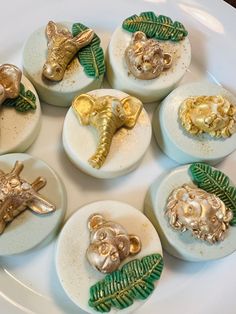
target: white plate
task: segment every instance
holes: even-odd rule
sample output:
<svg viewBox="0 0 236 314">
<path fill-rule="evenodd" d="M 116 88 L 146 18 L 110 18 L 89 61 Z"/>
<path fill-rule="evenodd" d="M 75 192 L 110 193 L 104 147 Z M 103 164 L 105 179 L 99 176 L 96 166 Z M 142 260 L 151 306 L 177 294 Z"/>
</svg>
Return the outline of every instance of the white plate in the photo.
<svg viewBox="0 0 236 314">
<path fill-rule="evenodd" d="M 123 19 L 135 13 L 150 10 L 169 16 L 184 23 L 189 32 L 193 55 L 191 67 L 181 83 L 194 81 L 201 78 L 218 81 L 236 95 L 235 77 L 236 61 L 235 57 L 236 47 L 236 10 L 219 0 L 128 0 L 113 1 L 109 0 L 60 0 L 22 1 L 10 0 L 1 3 L 1 14 L 0 63 L 11 62 L 21 67 L 21 56 L 23 44 L 32 31 L 47 23 L 49 19 L 75 21 L 80 21 L 95 28 L 98 34 L 102 36 L 103 46 L 107 45 L 111 33 Z M 83 174 L 72 165 L 63 151 L 61 140 L 63 120 L 67 109 L 44 105 L 42 109 L 43 115 L 42 128 L 36 141 L 27 152 L 45 161 L 54 168 L 63 180 L 68 194 L 68 217 L 78 208 L 92 201 L 104 199 L 113 199 L 125 202 L 142 210 L 145 194 L 149 186 L 161 173 L 177 166 L 159 150 L 154 139 L 140 166 L 133 172 L 121 178 L 110 180 L 99 180 Z M 235 313 L 236 305 L 235 291 L 236 287 L 235 273 L 236 253 L 218 261 L 198 264 L 184 262 L 164 254 L 165 266 L 161 284 L 144 306 L 135 312 L 135 314 L 167 314 L 172 313 L 176 314 Z M 55 242 L 50 245 L 17 257 L 0 259 L 1 268 L 0 275 L 0 313 L 7 314 L 38 313 L 36 314 L 83 313 L 68 298 L 62 289 L 56 276 L 54 260 Z M 236 153 L 234 153 L 218 166 L 236 182 Z M 145 106 L 151 117 L 155 106 Z"/>
</svg>

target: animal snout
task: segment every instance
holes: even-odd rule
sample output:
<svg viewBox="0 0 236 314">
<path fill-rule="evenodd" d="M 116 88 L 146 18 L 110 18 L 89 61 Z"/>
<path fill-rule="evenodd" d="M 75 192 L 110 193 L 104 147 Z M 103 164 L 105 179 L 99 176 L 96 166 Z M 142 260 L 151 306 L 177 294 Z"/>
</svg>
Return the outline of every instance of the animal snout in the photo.
<svg viewBox="0 0 236 314">
<path fill-rule="evenodd" d="M 43 69 L 43 73 L 44 77 L 45 77 L 50 80 L 55 81 L 60 81 L 62 80 L 64 75 L 64 71 L 62 67 L 58 64 L 53 64 L 45 63 Z"/>
</svg>

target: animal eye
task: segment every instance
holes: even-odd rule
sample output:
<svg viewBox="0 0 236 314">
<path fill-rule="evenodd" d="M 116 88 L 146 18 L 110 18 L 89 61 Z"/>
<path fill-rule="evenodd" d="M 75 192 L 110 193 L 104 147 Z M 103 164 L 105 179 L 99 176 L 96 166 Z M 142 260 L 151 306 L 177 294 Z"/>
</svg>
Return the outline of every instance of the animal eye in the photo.
<svg viewBox="0 0 236 314">
<path fill-rule="evenodd" d="M 10 183 L 11 186 L 14 187 L 18 186 L 20 184 L 19 180 L 18 180 L 14 178 L 14 179 L 11 180 Z"/>
<path fill-rule="evenodd" d="M 58 74 L 59 73 L 61 72 L 61 68 L 60 67 L 56 67 L 55 70 Z"/>
<path fill-rule="evenodd" d="M 142 70 L 142 66 L 140 65 L 138 65 L 137 68 L 140 72 Z"/>
<path fill-rule="evenodd" d="M 121 251 L 124 247 L 124 243 L 122 242 L 120 242 L 118 246 L 118 247 Z"/>
<path fill-rule="evenodd" d="M 217 217 L 215 216 L 214 215 L 211 219 L 212 223 L 215 223 L 217 221 Z"/>
<path fill-rule="evenodd" d="M 91 116 L 96 116 L 97 115 L 97 111 L 95 111 L 91 113 Z"/>
<path fill-rule="evenodd" d="M 105 255 L 109 253 L 109 246 L 105 244 L 103 244 L 100 246 L 100 250 L 101 254 Z"/>
<path fill-rule="evenodd" d="M 101 234 L 100 232 L 99 238 L 100 240 L 104 240 L 107 236 L 108 235 L 104 232 L 102 232 Z"/>
<path fill-rule="evenodd" d="M 115 252 L 110 255 L 112 256 L 110 256 L 112 261 L 116 261 L 118 258 L 119 257 L 118 252 Z"/>
</svg>

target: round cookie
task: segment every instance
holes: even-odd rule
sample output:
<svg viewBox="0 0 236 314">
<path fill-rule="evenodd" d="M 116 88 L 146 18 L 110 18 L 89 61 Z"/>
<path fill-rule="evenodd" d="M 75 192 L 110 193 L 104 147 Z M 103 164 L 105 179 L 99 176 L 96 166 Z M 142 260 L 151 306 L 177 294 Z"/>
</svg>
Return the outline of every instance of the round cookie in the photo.
<svg viewBox="0 0 236 314">
<path fill-rule="evenodd" d="M 100 280 L 104 279 L 105 275 L 97 271 L 91 266 L 86 258 L 86 251 L 90 242 L 90 233 L 87 226 L 89 217 L 95 213 L 103 215 L 105 219 L 121 224 L 129 234 L 138 235 L 142 243 L 141 251 L 137 255 L 126 258 L 121 264 L 119 269 L 128 262 L 135 259 L 141 260 L 142 257 L 156 253 L 162 254 L 162 250 L 160 241 L 155 229 L 147 218 L 138 210 L 127 204 L 116 201 L 101 201 L 89 204 L 81 208 L 71 216 L 62 230 L 59 236 L 56 252 L 56 269 L 62 286 L 69 297 L 75 304 L 88 313 L 98 313 L 88 303 L 90 295 L 89 291 L 90 287 Z M 145 300 L 134 299 L 134 303 L 120 312 L 125 313 L 130 313 L 139 307 L 144 304 Z M 112 306 L 109 313 L 116 313 L 120 310 Z M 155 288 L 158 286 L 158 281 L 153 281 Z"/>
<path fill-rule="evenodd" d="M 33 248 L 42 242 L 51 240 L 53 236 L 57 233 L 58 229 L 62 222 L 66 211 L 66 193 L 63 185 L 60 179 L 53 169 L 49 167 L 46 163 L 27 154 L 21 154 L 8 154 L 0 156 L 0 168 L 5 174 L 10 172 L 13 168 L 16 161 L 22 162 L 24 167 L 20 174 L 20 178 L 27 181 L 31 184 L 38 177 L 42 177 L 46 179 L 46 185 L 38 192 L 41 197 L 51 204 L 56 207 L 55 212 L 49 212 L 43 215 L 37 214 L 32 210 L 26 209 L 13 219 L 11 222 L 7 223 L 5 228 L 0 235 L 0 256 L 12 255 L 22 253 Z M 35 207 L 38 206 L 37 202 Z"/>
<path fill-rule="evenodd" d="M 25 44 L 23 54 L 23 70 L 25 75 L 31 80 L 38 92 L 40 99 L 45 102 L 57 106 L 70 106 L 73 99 L 78 94 L 87 92 L 94 89 L 100 88 L 103 79 L 103 75 L 101 75 L 97 78 L 88 76 L 85 72 L 83 67 L 79 62 L 77 57 L 74 57 L 66 69 L 63 79 L 59 82 L 53 82 L 43 77 L 42 72 L 43 66 L 46 60 L 47 52 L 47 38 L 45 33 L 46 25 L 35 31 L 29 38 Z M 57 25 L 61 27 L 67 27 L 71 31 L 73 23 L 64 22 Z"/>
<path fill-rule="evenodd" d="M 2 105 L 1 107 L 0 114 L 1 123 L 0 126 L 0 155 L 12 152 L 24 152 L 35 140 L 39 132 L 41 124 L 41 109 L 39 99 L 35 89 L 31 83 L 26 77 L 22 75 L 21 81 L 25 87 L 25 90 L 29 90 L 32 91 L 36 98 L 36 109 L 25 112 L 19 112 L 13 108 Z"/>
<path fill-rule="evenodd" d="M 205 133 L 197 135 L 193 135 L 187 132 L 181 125 L 178 115 L 180 104 L 187 98 L 191 96 L 203 96 L 220 95 L 236 106 L 236 97 L 220 86 L 209 82 L 198 82 L 196 83 L 191 83 L 180 86 L 173 91 L 161 104 L 156 110 L 153 117 L 153 129 L 157 142 L 164 153 L 173 160 L 181 164 L 202 161 L 209 163 L 213 165 L 218 163 L 236 149 L 236 133 L 226 138 L 217 138 Z"/>
<path fill-rule="evenodd" d="M 228 229 L 224 240 L 217 243 L 211 244 L 205 241 L 195 238 L 189 230 L 182 232 L 173 229 L 170 225 L 167 217 L 165 213 L 168 198 L 173 190 L 185 184 L 194 185 L 189 173 L 189 165 L 185 165 L 177 168 L 168 173 L 161 176 L 152 184 L 146 196 L 144 206 L 144 212 L 153 224 L 158 232 L 164 249 L 170 254 L 180 259 L 195 262 L 212 260 L 221 258 L 233 253 L 236 249 L 236 228 L 233 226 Z"/>
<path fill-rule="evenodd" d="M 107 51 L 106 61 L 107 69 L 107 77 L 110 84 L 113 88 L 126 92 L 137 97 L 145 103 L 156 101 L 165 97 L 170 91 L 174 89 L 185 73 L 189 66 L 191 61 L 191 49 L 188 37 L 178 42 L 162 41 L 158 41 L 164 53 L 168 53 L 172 55 L 172 66 L 168 69 L 165 70 L 156 78 L 148 80 L 139 79 L 135 77 L 130 73 L 125 60 L 125 51 L 131 41 L 132 33 L 130 33 L 119 26 L 113 34 Z"/>
<path fill-rule="evenodd" d="M 98 137 L 96 129 L 91 126 L 85 126 L 81 125 L 72 108 L 70 108 L 65 119 L 63 129 L 63 146 L 70 160 L 82 171 L 92 176 L 100 178 L 111 178 L 123 175 L 131 171 L 137 167 L 145 153 L 150 143 L 152 130 L 148 115 L 143 108 L 138 119 L 133 129 L 121 128 L 114 134 L 109 153 L 104 163 L 100 169 L 93 168 L 88 162 L 88 160 L 95 152 L 97 147 Z M 128 95 L 120 91 L 108 89 L 102 89 L 88 92 L 89 95 L 100 97 L 101 96 L 110 95 L 122 99 L 128 96 Z"/>
</svg>

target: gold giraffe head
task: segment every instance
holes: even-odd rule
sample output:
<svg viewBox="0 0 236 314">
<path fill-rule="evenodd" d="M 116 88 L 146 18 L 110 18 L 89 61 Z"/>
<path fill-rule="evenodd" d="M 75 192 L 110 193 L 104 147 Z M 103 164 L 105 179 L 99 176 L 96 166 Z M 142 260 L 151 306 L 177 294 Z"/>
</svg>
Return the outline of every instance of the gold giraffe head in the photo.
<svg viewBox="0 0 236 314">
<path fill-rule="evenodd" d="M 20 177 L 20 173 L 21 173 L 24 167 L 23 162 L 16 161 L 14 167 L 9 173 L 5 173 L 0 169 L 0 234 L 3 232 L 7 224 L 11 222 L 18 215 L 28 208 L 34 212 L 41 215 L 49 213 L 55 211 L 55 206 L 42 197 L 37 191 L 43 188 L 47 183 L 45 178 L 41 177 L 36 178 L 36 180 L 30 183 Z"/>
<path fill-rule="evenodd" d="M 43 76 L 49 80 L 54 81 L 60 81 L 62 80 L 67 67 L 70 62 L 79 50 L 90 43 L 93 39 L 94 33 L 90 28 L 73 37 L 67 28 L 58 25 L 51 20 L 47 25 L 46 29 L 46 33 L 48 40 L 48 50 L 47 59 L 43 67 Z"/>
</svg>

